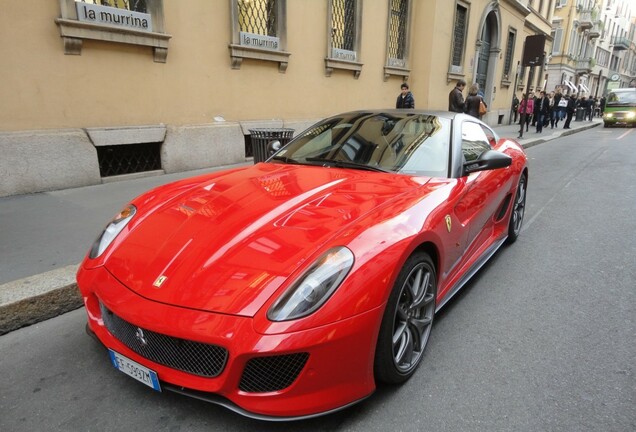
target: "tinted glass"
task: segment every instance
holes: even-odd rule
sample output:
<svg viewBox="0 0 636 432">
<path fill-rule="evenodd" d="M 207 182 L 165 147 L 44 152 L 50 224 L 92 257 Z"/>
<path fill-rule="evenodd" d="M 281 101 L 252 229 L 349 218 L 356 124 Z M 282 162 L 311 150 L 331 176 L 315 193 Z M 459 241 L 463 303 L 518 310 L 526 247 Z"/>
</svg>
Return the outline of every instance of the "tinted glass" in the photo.
<svg viewBox="0 0 636 432">
<path fill-rule="evenodd" d="M 275 155 L 276 162 L 284 161 L 303 164 L 320 165 L 327 161 L 342 162 L 348 164 L 347 168 L 355 168 L 354 163 L 363 168 L 370 168 L 411 175 L 444 177 L 448 175 L 451 120 L 429 115 L 410 114 L 366 113 L 354 113 L 348 116 L 330 118 L 312 127 L 297 137 Z"/>
<path fill-rule="evenodd" d="M 607 105 L 636 105 L 636 91 L 617 91 L 611 92 L 608 96 L 607 101 Z"/>
<path fill-rule="evenodd" d="M 484 152 L 491 149 L 490 141 L 485 131 L 489 129 L 483 128 L 480 124 L 471 122 L 464 122 L 462 125 L 462 151 L 465 162 L 471 162 L 478 159 L 481 155 Z M 494 135 L 491 133 L 494 141 Z"/>
</svg>

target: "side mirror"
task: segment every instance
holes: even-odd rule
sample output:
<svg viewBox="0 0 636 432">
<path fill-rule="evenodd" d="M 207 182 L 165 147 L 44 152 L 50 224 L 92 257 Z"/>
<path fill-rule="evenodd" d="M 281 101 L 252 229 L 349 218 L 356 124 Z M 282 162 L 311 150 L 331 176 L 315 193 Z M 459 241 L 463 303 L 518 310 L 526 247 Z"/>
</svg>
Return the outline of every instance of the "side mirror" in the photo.
<svg viewBox="0 0 636 432">
<path fill-rule="evenodd" d="M 463 175 L 468 175 L 475 172 L 508 167 L 512 164 L 512 158 L 506 154 L 493 150 L 487 150 L 476 160 L 464 163 L 463 170 Z"/>
<path fill-rule="evenodd" d="M 267 148 L 269 157 L 275 153 L 282 148 L 282 145 L 280 141 L 276 140 L 269 142 Z"/>
</svg>

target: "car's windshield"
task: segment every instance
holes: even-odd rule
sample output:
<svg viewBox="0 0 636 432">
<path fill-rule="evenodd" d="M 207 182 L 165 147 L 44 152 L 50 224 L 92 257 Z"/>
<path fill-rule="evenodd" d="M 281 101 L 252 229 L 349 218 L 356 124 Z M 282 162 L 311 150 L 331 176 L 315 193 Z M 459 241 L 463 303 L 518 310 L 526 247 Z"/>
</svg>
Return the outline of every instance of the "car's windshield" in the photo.
<svg viewBox="0 0 636 432">
<path fill-rule="evenodd" d="M 340 117 L 329 118 L 307 130 L 293 140 L 275 155 L 274 160 L 284 162 L 380 170 L 412 175 L 444 177 L 448 175 L 451 120 L 431 115 L 399 113 L 374 113 L 356 112 Z"/>
<path fill-rule="evenodd" d="M 636 105 L 636 91 L 614 91 L 609 94 L 607 100 L 607 105 Z"/>
</svg>

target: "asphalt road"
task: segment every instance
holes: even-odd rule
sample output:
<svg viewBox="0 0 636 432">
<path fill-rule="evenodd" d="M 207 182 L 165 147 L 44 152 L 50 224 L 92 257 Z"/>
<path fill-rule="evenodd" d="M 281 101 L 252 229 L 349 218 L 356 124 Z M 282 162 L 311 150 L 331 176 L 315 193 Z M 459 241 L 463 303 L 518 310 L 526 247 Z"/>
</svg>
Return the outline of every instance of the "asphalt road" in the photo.
<svg viewBox="0 0 636 432">
<path fill-rule="evenodd" d="M 219 407 L 169 393 L 156 393 L 111 368 L 106 351 L 84 333 L 84 309 L 0 336 L 0 431 L 30 431 L 302 431 L 632 431 L 636 430 L 636 217 L 636 130 L 596 128 L 528 149 L 530 172 L 526 220 L 522 235 L 514 245 L 502 248 L 482 271 L 437 316 L 423 365 L 404 386 L 380 388 L 372 397 L 346 411 L 317 419 L 286 424 L 266 423 L 246 419 Z"/>
</svg>

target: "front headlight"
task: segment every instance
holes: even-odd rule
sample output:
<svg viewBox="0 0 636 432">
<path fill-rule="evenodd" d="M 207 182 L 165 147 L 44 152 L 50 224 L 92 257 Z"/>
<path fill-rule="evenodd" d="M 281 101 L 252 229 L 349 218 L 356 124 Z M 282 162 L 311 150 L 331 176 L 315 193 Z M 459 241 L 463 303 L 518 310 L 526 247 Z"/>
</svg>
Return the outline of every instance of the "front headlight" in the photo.
<svg viewBox="0 0 636 432">
<path fill-rule="evenodd" d="M 613 114 L 611 113 L 607 113 L 603 115 L 606 117 L 604 118 L 612 118 L 613 116 Z"/>
<path fill-rule="evenodd" d="M 330 250 L 320 257 L 301 278 L 290 287 L 272 306 L 267 313 L 268 320 L 277 321 L 284 321 L 296 319 L 309 315 L 315 311 L 329 298 L 342 282 L 352 267 L 354 262 L 353 253 L 345 247 L 337 247 Z"/>
<path fill-rule="evenodd" d="M 626 118 L 631 119 L 636 117 L 636 113 L 632 111 L 631 111 L 627 113 Z"/>
<path fill-rule="evenodd" d="M 92 259 L 99 257 L 115 238 L 123 229 L 133 217 L 136 213 L 136 208 L 132 205 L 128 205 L 110 222 L 95 242 L 90 250 L 89 257 Z"/>
</svg>

